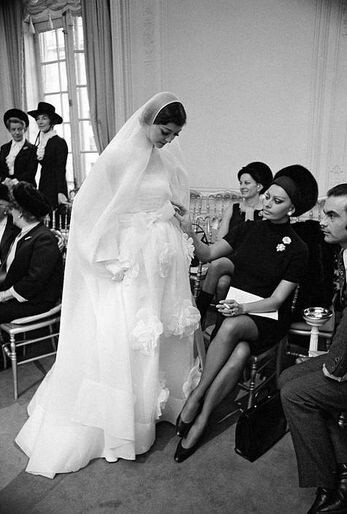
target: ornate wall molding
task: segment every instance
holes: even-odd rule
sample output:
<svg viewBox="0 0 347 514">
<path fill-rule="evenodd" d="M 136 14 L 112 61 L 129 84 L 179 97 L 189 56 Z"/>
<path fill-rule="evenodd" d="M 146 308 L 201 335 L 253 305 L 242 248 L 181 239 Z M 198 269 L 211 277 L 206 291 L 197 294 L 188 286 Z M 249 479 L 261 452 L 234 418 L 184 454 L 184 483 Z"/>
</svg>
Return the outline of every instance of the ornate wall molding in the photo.
<svg viewBox="0 0 347 514">
<path fill-rule="evenodd" d="M 342 28 L 342 35 L 343 37 L 347 37 L 347 2 L 344 2 L 343 5 L 343 11 Z"/>
<path fill-rule="evenodd" d="M 132 53 L 131 38 L 131 6 L 129 0 L 113 0 L 110 5 L 110 9 L 112 33 L 113 71 L 115 90 L 115 105 L 116 131 L 118 131 L 134 110 L 133 105 Z"/>
<path fill-rule="evenodd" d="M 336 165 L 333 168 L 329 169 L 328 174 L 328 180 L 327 189 L 329 189 L 335 185 L 344 182 L 346 182 L 346 173 L 340 166 Z"/>
<path fill-rule="evenodd" d="M 313 47 L 310 117 L 307 154 L 309 166 L 315 173 L 320 187 L 320 191 L 324 192 L 338 181 L 347 181 L 346 158 L 344 148 L 346 144 L 347 116 L 347 103 L 345 99 L 344 87 L 347 87 L 346 76 L 344 79 L 342 71 L 347 49 L 343 34 L 345 29 L 346 17 L 346 0 L 338 0 L 334 2 L 327 0 L 317 0 Z M 336 173 L 337 168 L 341 171 Z"/>
<path fill-rule="evenodd" d="M 143 0 L 142 14 L 143 18 L 143 35 L 143 55 L 144 77 L 145 96 L 150 97 L 153 93 L 161 90 L 163 81 L 162 80 L 162 29 L 161 25 L 162 21 L 161 10 L 161 0 Z"/>
<path fill-rule="evenodd" d="M 114 0 L 111 4 L 111 9 L 113 36 L 114 43 L 113 47 L 115 67 L 114 75 L 116 87 L 116 102 L 117 110 L 116 114 L 119 124 L 127 118 L 145 101 L 155 93 L 163 89 L 163 78 L 165 74 L 165 67 L 167 47 L 166 40 L 167 12 L 167 5 L 166 0 Z"/>
</svg>

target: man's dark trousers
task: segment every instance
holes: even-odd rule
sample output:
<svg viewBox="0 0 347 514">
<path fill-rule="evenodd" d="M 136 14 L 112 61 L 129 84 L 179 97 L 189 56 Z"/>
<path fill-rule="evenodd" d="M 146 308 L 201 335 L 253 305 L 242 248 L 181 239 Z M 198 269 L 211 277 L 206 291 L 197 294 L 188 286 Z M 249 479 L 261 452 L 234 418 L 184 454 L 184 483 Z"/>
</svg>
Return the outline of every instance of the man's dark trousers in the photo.
<svg viewBox="0 0 347 514">
<path fill-rule="evenodd" d="M 322 368 L 327 356 L 321 355 L 289 368 L 284 371 L 279 380 L 282 402 L 291 433 L 298 463 L 299 483 L 300 487 L 317 487 L 332 488 L 336 487 L 335 476 L 337 463 L 347 463 L 347 430 L 338 426 L 337 417 L 340 412 L 347 409 L 347 381 L 340 382 L 324 376 Z"/>
</svg>

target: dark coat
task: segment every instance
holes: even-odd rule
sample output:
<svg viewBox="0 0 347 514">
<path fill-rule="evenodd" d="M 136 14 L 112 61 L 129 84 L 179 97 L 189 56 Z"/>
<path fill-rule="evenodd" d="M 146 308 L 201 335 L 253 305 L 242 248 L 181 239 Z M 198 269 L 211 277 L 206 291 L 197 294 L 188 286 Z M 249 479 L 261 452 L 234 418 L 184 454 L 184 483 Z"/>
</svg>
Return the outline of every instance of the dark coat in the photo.
<svg viewBox="0 0 347 514">
<path fill-rule="evenodd" d="M 18 227 L 13 224 L 11 216 L 8 216 L 6 226 L 2 237 L 0 243 L 0 264 L 2 264 L 4 260 L 7 256 L 12 243 L 17 235 L 21 231 Z"/>
<path fill-rule="evenodd" d="M 300 285 L 299 292 L 295 305 L 295 310 L 292 316 L 294 320 L 302 320 L 302 311 L 304 308 L 316 305 L 328 307 L 331 305 L 334 291 L 333 285 L 334 275 L 334 254 L 336 251 L 336 245 L 325 243 L 319 222 L 315 220 L 305 220 L 307 221 L 291 223 L 291 227 L 307 245 L 309 252 L 308 264 L 304 278 Z"/>
<path fill-rule="evenodd" d="M 58 205 L 58 193 L 62 193 L 67 197 L 66 165 L 68 153 L 68 149 L 66 141 L 57 135 L 47 141 L 44 156 L 40 163 L 42 167 L 39 185 L 39 190 L 44 193 L 53 209 L 55 209 Z"/>
<path fill-rule="evenodd" d="M 347 378 L 343 376 L 347 374 L 347 306 L 343 311 L 341 319 L 333 338 L 332 342 L 325 360 L 325 366 L 327 370 L 330 374 L 335 376 L 339 378 L 344 377 L 346 380 Z"/>
<path fill-rule="evenodd" d="M 36 147 L 26 140 L 22 148 L 15 158 L 14 169 L 14 175 L 9 176 L 9 170 L 6 162 L 6 158 L 10 152 L 11 142 L 2 145 L 0 149 L 0 181 L 2 181 L 8 177 L 26 181 L 33 184 L 36 188 L 35 176 L 37 171 L 37 166 Z"/>
<path fill-rule="evenodd" d="M 62 255 L 58 247 L 56 238 L 52 232 L 41 223 L 36 226 L 18 241 L 14 258 L 0 286 L 0 290 L 7 290 L 12 287 L 19 295 L 28 300 L 27 304 L 50 304 L 54 305 L 61 295 L 62 290 L 63 268 Z"/>
</svg>

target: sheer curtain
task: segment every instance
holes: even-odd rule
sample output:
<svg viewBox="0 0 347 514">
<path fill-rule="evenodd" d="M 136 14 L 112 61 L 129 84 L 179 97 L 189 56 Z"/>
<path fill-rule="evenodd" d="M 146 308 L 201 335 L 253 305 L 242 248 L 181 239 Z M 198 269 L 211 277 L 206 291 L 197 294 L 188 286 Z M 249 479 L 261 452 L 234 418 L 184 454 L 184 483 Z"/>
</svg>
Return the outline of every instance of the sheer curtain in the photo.
<svg viewBox="0 0 347 514">
<path fill-rule="evenodd" d="M 112 46 L 110 12 L 110 4 L 109 0 L 81 0 L 85 48 L 87 83 L 91 117 L 94 135 L 99 153 L 101 153 L 115 134 L 115 114 L 114 91 Z"/>
<path fill-rule="evenodd" d="M 24 80 L 23 57 L 23 42 L 22 13 L 23 9 L 21 0 L 13 0 L 6 2 L 0 2 L 0 54 L 2 66 L 2 72 L 0 78 L 0 86 L 1 90 L 0 101 L 1 114 L 13 107 L 25 109 L 24 98 Z M 1 141 L 8 140 L 8 132 L 1 126 Z"/>
</svg>

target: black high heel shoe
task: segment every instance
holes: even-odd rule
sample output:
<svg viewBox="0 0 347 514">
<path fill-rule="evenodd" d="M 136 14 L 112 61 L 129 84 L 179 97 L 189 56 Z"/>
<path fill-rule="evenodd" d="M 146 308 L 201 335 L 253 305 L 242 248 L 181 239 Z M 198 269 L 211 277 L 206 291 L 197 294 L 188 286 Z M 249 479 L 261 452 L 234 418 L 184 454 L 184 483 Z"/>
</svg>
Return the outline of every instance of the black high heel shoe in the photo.
<svg viewBox="0 0 347 514">
<path fill-rule="evenodd" d="M 191 422 L 184 422 L 181 418 L 181 412 L 177 418 L 176 423 L 176 434 L 180 437 L 186 437 L 190 429 L 194 423 L 202 408 L 202 403 L 200 400 L 200 404 L 196 413 Z"/>
<path fill-rule="evenodd" d="M 178 444 L 174 455 L 174 459 L 177 463 L 181 463 L 187 459 L 195 452 L 198 447 L 198 443 L 193 446 L 190 448 L 184 448 L 182 445 L 182 440 L 180 440 Z"/>
</svg>

